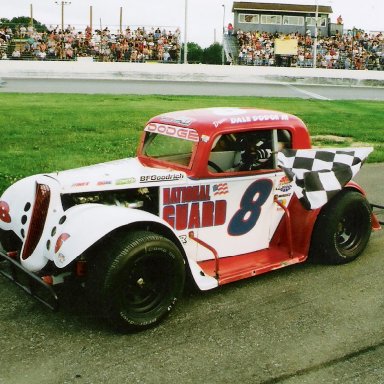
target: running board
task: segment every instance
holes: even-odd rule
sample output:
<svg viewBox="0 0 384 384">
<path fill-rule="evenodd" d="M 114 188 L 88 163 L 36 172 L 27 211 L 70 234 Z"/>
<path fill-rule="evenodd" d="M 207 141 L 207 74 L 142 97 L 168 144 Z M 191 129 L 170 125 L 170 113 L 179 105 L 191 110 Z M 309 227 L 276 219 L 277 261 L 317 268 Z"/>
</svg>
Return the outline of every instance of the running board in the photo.
<svg viewBox="0 0 384 384">
<path fill-rule="evenodd" d="M 295 253 L 291 255 L 289 250 L 278 247 L 273 247 L 271 248 L 265 249 L 252 253 L 241 255 L 225 257 L 221 257 L 218 261 L 212 259 L 204 261 L 198 262 L 198 264 L 205 274 L 214 277 L 218 280 L 219 285 L 222 285 L 243 279 L 256 276 L 270 271 L 279 269 L 284 267 L 302 262 L 306 260 L 306 256 L 301 254 Z"/>
<path fill-rule="evenodd" d="M 22 289 L 28 294 L 53 311 L 57 311 L 59 302 L 58 297 L 52 286 L 43 281 L 40 277 L 24 268 L 21 264 L 0 250 L 0 273 Z"/>
</svg>

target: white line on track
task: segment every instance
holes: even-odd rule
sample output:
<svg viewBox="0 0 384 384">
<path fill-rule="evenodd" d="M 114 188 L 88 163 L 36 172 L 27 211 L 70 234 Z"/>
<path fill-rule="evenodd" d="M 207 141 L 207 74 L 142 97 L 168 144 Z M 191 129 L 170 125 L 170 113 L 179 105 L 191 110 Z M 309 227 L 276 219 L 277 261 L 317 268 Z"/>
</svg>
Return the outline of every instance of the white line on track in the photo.
<svg viewBox="0 0 384 384">
<path fill-rule="evenodd" d="M 312 98 L 314 98 L 320 100 L 332 100 L 332 99 L 325 97 L 321 95 L 298 88 L 290 84 L 288 84 L 280 83 L 285 85 L 289 88 L 300 93 L 302 93 Z"/>
</svg>

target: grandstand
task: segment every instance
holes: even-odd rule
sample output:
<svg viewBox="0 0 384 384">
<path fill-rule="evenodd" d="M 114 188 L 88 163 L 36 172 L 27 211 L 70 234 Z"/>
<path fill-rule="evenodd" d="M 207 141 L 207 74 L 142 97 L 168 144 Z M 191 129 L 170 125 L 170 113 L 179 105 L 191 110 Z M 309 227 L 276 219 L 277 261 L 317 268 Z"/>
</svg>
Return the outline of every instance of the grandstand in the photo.
<svg viewBox="0 0 384 384">
<path fill-rule="evenodd" d="M 234 23 L 223 36 L 224 63 L 234 65 L 273 66 L 294 66 L 303 68 L 316 67 L 329 69 L 384 70 L 384 36 L 382 32 L 368 33 L 358 29 L 344 31 L 342 23 L 332 25 L 329 16 L 332 12 L 331 7 L 321 6 L 317 9 L 313 6 L 306 6 L 242 2 L 233 2 Z M 145 62 L 152 61 L 166 63 L 181 63 L 181 47 L 180 28 L 148 27 L 127 27 L 121 31 L 112 32 L 107 28 L 92 30 L 89 26 L 77 29 L 69 25 L 64 31 L 58 26 L 46 32 L 37 32 L 31 25 L 27 28 L 19 25 L 0 29 L 0 59 L 19 60 L 76 60 L 80 57 L 91 57 L 94 61 L 113 62 Z M 316 34 L 313 22 L 316 17 L 320 20 Z M 275 49 L 280 44 L 291 48 L 287 51 Z"/>
<path fill-rule="evenodd" d="M 181 48 L 180 39 L 180 32 L 178 28 L 173 29 L 136 27 L 132 28 L 128 27 L 120 33 L 112 33 L 107 27 L 101 30 L 96 30 L 92 33 L 88 26 L 82 31 L 78 31 L 73 27 L 69 26 L 63 31 L 57 27 L 45 32 L 38 32 L 33 28 L 26 33 L 21 33 L 20 28 L 16 28 L 12 34 L 7 36 L 0 31 L 0 47 L 3 59 L 20 60 L 75 60 L 79 57 L 91 57 L 96 61 L 116 61 L 139 62 L 153 61 L 166 62 L 179 62 Z"/>
</svg>

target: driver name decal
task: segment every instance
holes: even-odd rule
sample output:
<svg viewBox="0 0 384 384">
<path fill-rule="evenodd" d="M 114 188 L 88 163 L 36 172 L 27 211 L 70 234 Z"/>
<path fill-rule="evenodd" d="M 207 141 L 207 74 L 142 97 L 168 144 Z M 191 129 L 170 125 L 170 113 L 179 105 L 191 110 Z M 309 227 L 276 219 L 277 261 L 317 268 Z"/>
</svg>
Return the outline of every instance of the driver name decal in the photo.
<svg viewBox="0 0 384 384">
<path fill-rule="evenodd" d="M 163 188 L 163 207 L 162 216 L 164 220 L 176 230 L 197 229 L 195 228 L 218 226 L 224 224 L 226 219 L 227 202 L 224 200 L 211 200 L 210 193 L 210 185 L 204 185 L 200 186 Z"/>
<path fill-rule="evenodd" d="M 231 120 L 231 124 L 237 124 L 249 122 L 266 121 L 288 121 L 290 117 L 286 114 L 264 114 L 262 115 L 255 115 L 249 116 L 251 115 L 243 116 L 231 117 L 230 122 Z"/>
</svg>

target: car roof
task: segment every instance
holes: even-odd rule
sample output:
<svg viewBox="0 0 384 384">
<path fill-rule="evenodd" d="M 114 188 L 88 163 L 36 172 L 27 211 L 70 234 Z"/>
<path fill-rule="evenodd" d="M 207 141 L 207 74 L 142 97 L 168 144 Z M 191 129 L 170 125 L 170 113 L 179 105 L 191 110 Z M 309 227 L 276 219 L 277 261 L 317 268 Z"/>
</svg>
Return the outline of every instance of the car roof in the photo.
<svg viewBox="0 0 384 384">
<path fill-rule="evenodd" d="M 216 107 L 212 108 L 206 108 L 186 110 L 165 113 L 152 118 L 148 123 L 157 123 L 188 128 L 196 130 L 199 136 L 207 135 L 210 136 L 218 132 L 231 131 L 249 129 L 280 127 L 284 128 L 288 126 L 307 130 L 303 122 L 296 116 L 283 112 L 265 109 L 232 107 Z"/>
</svg>

